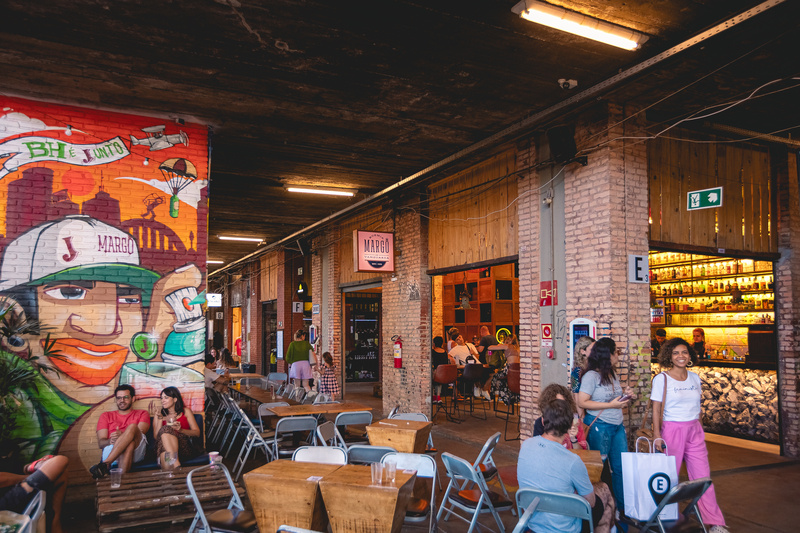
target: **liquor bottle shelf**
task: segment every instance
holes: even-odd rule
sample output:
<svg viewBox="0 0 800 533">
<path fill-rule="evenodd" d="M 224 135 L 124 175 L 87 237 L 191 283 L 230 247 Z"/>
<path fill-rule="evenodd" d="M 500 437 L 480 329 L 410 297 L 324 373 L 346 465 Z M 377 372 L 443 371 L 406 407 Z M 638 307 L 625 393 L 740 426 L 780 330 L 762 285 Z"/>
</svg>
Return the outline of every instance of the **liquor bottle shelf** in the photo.
<svg viewBox="0 0 800 533">
<path fill-rule="evenodd" d="M 700 276 L 689 275 L 680 277 L 651 280 L 651 284 L 662 284 L 675 283 L 685 281 L 701 281 L 722 279 L 741 278 L 761 276 L 772 276 L 773 272 L 770 269 L 765 271 L 758 271 L 723 274 Z"/>
</svg>

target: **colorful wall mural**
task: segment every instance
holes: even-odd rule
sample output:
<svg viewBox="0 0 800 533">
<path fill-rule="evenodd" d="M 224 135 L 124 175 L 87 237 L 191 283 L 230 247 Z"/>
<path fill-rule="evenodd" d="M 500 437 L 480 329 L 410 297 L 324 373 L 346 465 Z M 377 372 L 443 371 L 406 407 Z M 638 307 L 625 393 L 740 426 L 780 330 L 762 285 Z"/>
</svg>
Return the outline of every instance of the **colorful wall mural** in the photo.
<svg viewBox="0 0 800 533">
<path fill-rule="evenodd" d="M 0 97 L 0 305 L 13 307 L 14 320 L 38 320 L 39 332 L 3 339 L 2 356 L 37 370 L 36 384 L 19 397 L 26 409 L 11 437 L 20 439 L 24 459 L 57 452 L 71 456 L 73 468 L 83 470 L 100 459 L 95 432 L 100 412 L 113 409 L 112 392 L 120 382 L 135 386 L 140 409 L 169 385 L 176 385 L 193 411 L 202 413 L 204 392 L 202 372 L 206 333 L 203 309 L 205 276 L 208 166 L 207 128 L 197 125 Z"/>
</svg>

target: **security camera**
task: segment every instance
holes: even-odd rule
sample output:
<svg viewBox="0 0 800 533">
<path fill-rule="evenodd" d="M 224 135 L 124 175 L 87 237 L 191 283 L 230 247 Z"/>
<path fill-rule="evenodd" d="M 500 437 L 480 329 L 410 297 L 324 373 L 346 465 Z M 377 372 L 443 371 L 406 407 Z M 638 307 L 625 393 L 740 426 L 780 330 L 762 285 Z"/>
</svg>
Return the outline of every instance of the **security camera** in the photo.
<svg viewBox="0 0 800 533">
<path fill-rule="evenodd" d="M 563 78 L 558 80 L 558 83 L 561 88 L 567 90 L 575 88 L 578 84 L 577 80 L 571 79 L 568 80 Z"/>
</svg>

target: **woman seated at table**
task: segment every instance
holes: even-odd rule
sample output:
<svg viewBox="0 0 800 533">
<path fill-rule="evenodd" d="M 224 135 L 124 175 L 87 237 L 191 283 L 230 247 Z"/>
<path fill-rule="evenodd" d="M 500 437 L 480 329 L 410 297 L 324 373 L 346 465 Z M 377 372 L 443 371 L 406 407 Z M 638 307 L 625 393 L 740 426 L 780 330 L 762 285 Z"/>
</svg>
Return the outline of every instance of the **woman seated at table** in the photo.
<svg viewBox="0 0 800 533">
<path fill-rule="evenodd" d="M 570 494 L 577 494 L 587 500 L 592 508 L 592 517 L 595 533 L 608 533 L 613 525 L 616 511 L 614 500 L 607 485 L 602 482 L 591 484 L 587 469 L 580 457 L 565 449 L 562 443 L 573 423 L 575 411 L 566 400 L 553 400 L 542 407 L 544 431 L 542 435 L 530 438 L 523 442 L 520 448 L 517 471 L 519 488 L 528 487 L 551 492 Z M 538 533 L 579 533 L 581 529 L 581 519 L 545 513 L 533 513 L 527 525 L 529 529 Z"/>
<path fill-rule="evenodd" d="M 463 336 L 457 332 L 456 332 L 451 335 L 451 340 L 456 344 L 448 353 L 450 363 L 462 366 L 469 363 L 476 363 L 478 360 L 478 354 L 477 350 L 473 344 L 465 342 Z"/>
<path fill-rule="evenodd" d="M 493 375 L 491 382 L 491 397 L 497 397 L 507 405 L 512 405 L 519 402 L 519 396 L 511 391 L 508 386 L 507 379 L 510 364 L 520 364 L 520 352 L 518 342 L 516 335 L 512 334 L 505 337 L 503 344 L 505 351 L 505 365 L 498 372 Z"/>
<path fill-rule="evenodd" d="M 217 368 L 217 372 L 222 375 L 229 376 L 230 370 L 238 368 L 238 365 L 234 359 L 231 352 L 227 348 L 223 348 L 220 352 L 218 360 Z"/>
<path fill-rule="evenodd" d="M 159 462 L 163 467 L 166 463 L 164 456 L 166 452 L 178 453 L 178 463 L 174 466 L 180 466 L 181 462 L 190 459 L 203 452 L 191 437 L 200 437 L 201 433 L 193 412 L 185 405 L 180 392 L 176 387 L 166 387 L 161 394 L 161 402 L 162 408 L 155 412 L 155 403 L 151 403 L 151 413 L 155 413 L 153 424 L 153 433 L 156 437 Z"/>
<path fill-rule="evenodd" d="M 541 411 L 543 407 L 554 400 L 563 400 L 568 403 L 574 415 L 572 425 L 565 436 L 562 443 L 565 448 L 570 449 L 589 449 L 588 445 L 578 413 L 574 399 L 568 388 L 560 384 L 555 383 L 551 383 L 540 393 L 538 404 Z M 534 426 L 533 435 L 538 436 L 544 433 L 544 428 L 543 417 L 540 417 L 534 421 Z"/>
</svg>

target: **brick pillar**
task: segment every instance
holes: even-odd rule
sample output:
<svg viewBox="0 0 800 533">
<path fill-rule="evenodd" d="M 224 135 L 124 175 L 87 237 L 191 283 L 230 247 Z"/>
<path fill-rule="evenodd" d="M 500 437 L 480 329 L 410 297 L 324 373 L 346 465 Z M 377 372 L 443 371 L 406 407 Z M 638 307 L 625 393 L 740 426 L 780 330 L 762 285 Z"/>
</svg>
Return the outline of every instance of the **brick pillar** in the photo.
<svg viewBox="0 0 800 533">
<path fill-rule="evenodd" d="M 518 221 L 519 273 L 520 333 L 519 337 L 521 358 L 521 391 L 520 408 L 521 418 L 520 429 L 523 436 L 532 436 L 532 420 L 539 416 L 536 402 L 540 389 L 541 366 L 539 356 L 540 309 L 538 305 L 538 297 L 540 277 L 539 249 L 540 219 L 538 186 L 539 178 L 535 171 L 520 174 L 518 182 Z M 518 147 L 517 158 L 517 169 L 535 168 L 537 152 L 533 139 L 529 139 Z"/>
<path fill-rule="evenodd" d="M 778 242 L 780 257 L 776 267 L 776 309 L 778 344 L 778 363 L 779 397 L 782 453 L 786 456 L 796 458 L 800 457 L 800 406 L 798 402 L 798 385 L 800 378 L 798 370 L 798 358 L 800 358 L 800 342 L 797 336 L 800 326 L 800 311 L 795 303 L 800 301 L 800 236 L 800 194 L 798 190 L 797 155 L 784 149 L 775 149 L 771 153 L 771 163 L 776 176 L 779 217 L 778 226 Z"/>
<path fill-rule="evenodd" d="M 399 404 L 401 411 L 431 413 L 431 407 L 431 281 L 427 273 L 428 255 L 427 221 L 413 210 L 401 210 L 395 216 L 395 273 L 398 280 L 392 281 L 389 274 L 383 276 L 382 307 L 382 344 L 383 402 L 384 414 Z M 391 338 L 399 334 L 403 342 L 403 368 L 395 369 L 393 365 L 393 342 Z"/>
<path fill-rule="evenodd" d="M 649 288 L 647 284 L 627 283 L 628 254 L 646 255 L 648 251 L 648 187 L 645 144 L 617 139 L 632 135 L 640 128 L 639 117 L 622 122 L 631 113 L 612 103 L 598 106 L 581 116 L 576 127 L 576 143 L 579 149 L 595 146 L 600 147 L 588 152 L 588 165 L 584 167 L 573 163 L 568 168 L 565 177 L 566 261 L 567 290 L 560 293 L 567 298 L 567 322 L 581 316 L 597 321 L 598 337 L 611 336 L 622 351 L 618 371 L 622 387 L 631 386 L 639 395 L 626 421 L 626 427 L 638 426 L 650 380 L 649 349 Z"/>
</svg>

